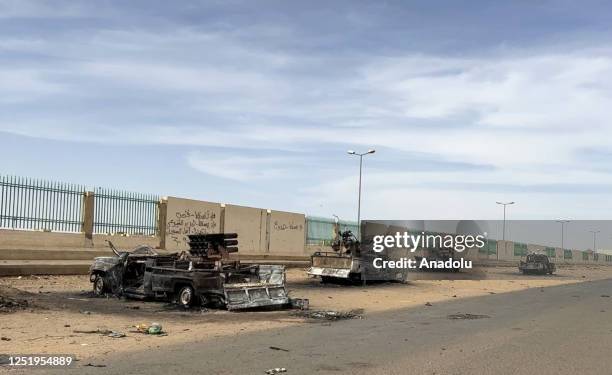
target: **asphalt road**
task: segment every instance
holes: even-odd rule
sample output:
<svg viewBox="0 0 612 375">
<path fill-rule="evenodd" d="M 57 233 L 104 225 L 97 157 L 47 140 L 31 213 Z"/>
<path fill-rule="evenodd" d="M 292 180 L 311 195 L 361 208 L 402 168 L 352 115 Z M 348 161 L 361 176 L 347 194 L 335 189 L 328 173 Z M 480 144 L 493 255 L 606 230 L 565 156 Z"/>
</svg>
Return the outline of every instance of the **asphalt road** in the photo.
<svg viewBox="0 0 612 375">
<path fill-rule="evenodd" d="M 539 374 L 612 374 L 612 297 L 612 279 L 562 286 L 530 289 L 524 291 L 464 299 L 415 308 L 368 315 L 362 319 L 323 323 L 302 324 L 288 328 L 221 338 L 213 342 L 192 343 L 128 355 L 120 355 L 103 359 L 104 368 L 82 367 L 82 363 L 67 373 L 107 374 L 264 374 L 270 368 L 285 367 L 288 374 Z M 487 315 L 478 319 L 449 319 L 449 315 L 459 313 Z M 287 350 L 272 350 L 270 346 Z"/>
</svg>

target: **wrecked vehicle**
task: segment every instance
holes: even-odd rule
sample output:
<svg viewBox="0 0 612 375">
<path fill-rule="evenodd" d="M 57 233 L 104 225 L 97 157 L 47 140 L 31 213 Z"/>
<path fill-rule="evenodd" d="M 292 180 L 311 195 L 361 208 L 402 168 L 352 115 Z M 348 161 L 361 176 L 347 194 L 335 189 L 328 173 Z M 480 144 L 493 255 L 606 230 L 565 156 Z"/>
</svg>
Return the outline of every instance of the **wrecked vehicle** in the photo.
<svg viewBox="0 0 612 375">
<path fill-rule="evenodd" d="M 441 244 L 435 247 L 429 247 L 420 249 L 421 255 L 415 255 L 414 258 L 417 264 L 420 265 L 425 258 L 427 262 L 445 262 L 452 259 L 458 260 L 463 257 L 451 247 L 445 247 L 441 245 Z M 449 268 L 438 268 L 418 267 L 418 269 L 422 271 L 439 272 L 459 272 L 461 269 L 461 267 L 454 267 Z M 453 265 L 456 263 L 452 263 Z"/>
<path fill-rule="evenodd" d="M 365 281 L 366 279 L 384 281 L 406 281 L 408 274 L 404 271 L 396 271 L 376 270 L 372 268 L 373 254 L 363 254 L 360 242 L 350 229 L 343 232 L 339 232 L 337 237 L 332 243 L 332 248 L 333 252 L 315 252 L 311 257 L 311 266 L 307 271 L 310 276 L 321 277 L 322 282 L 328 282 L 337 279 L 355 281 Z M 380 256 L 386 259 L 387 254 L 380 254 Z"/>
<path fill-rule="evenodd" d="M 120 252 L 109 242 L 115 257 L 96 257 L 90 269 L 90 280 L 93 285 L 93 294 L 100 295 L 108 293 L 141 299 L 148 298 L 170 300 L 187 307 L 198 304 L 205 306 L 221 306 L 231 310 L 288 304 L 289 300 L 285 286 L 285 266 L 273 265 L 242 264 L 237 260 L 229 259 L 229 254 L 238 252 L 237 233 L 221 234 L 189 235 L 189 252 L 161 255 L 151 248 L 143 245 L 130 252 Z"/>
<path fill-rule="evenodd" d="M 360 280 L 361 270 L 360 247 L 360 242 L 350 230 L 339 232 L 338 235 L 331 245 L 333 252 L 315 252 L 311 257 L 311 266 L 307 273 L 312 276 L 320 276 L 323 282 L 331 281 L 331 279 L 336 278 Z"/>
<path fill-rule="evenodd" d="M 521 259 L 518 269 L 524 274 L 538 274 L 542 275 L 547 274 L 552 274 L 556 271 L 556 267 L 554 263 L 550 262 L 549 257 L 544 254 L 539 254 L 533 253 L 526 256 L 526 260 L 524 263 Z"/>
</svg>

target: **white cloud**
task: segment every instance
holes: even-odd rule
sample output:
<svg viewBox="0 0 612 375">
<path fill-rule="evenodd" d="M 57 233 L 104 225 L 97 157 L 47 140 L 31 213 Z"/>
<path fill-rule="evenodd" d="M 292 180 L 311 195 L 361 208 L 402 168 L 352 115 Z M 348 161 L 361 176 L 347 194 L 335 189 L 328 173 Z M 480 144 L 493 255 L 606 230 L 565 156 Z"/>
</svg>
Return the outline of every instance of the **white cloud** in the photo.
<svg viewBox="0 0 612 375">
<path fill-rule="evenodd" d="M 218 156 L 213 153 L 204 154 L 200 152 L 191 152 L 187 158 L 189 164 L 192 168 L 211 175 L 233 180 L 245 182 L 258 180 L 275 179 L 279 178 L 286 174 L 288 170 L 278 159 L 265 157 Z"/>
<path fill-rule="evenodd" d="M 311 56 L 303 52 L 279 51 L 242 42 L 232 34 L 179 29 L 172 32 L 100 31 L 88 36 L 61 35 L 48 40 L 0 37 L 0 48 L 23 53 L 41 53 L 50 58 L 44 69 L 0 62 L 0 105 L 4 105 L 0 120 L 0 131 L 34 137 L 91 142 L 203 146 L 231 145 L 235 149 L 218 155 L 193 151 L 185 157 L 190 166 L 207 174 L 240 181 L 282 180 L 287 174 L 297 173 L 290 163 L 299 164 L 312 153 L 281 160 L 265 151 L 271 149 L 292 151 L 324 147 L 337 148 L 340 154 L 345 146 L 384 148 L 373 157 L 384 161 L 386 152 L 431 154 L 441 161 L 490 165 L 490 170 L 411 172 L 410 164 L 394 175 L 379 165 L 368 177 L 369 199 L 381 199 L 392 194 L 421 197 L 419 203 L 403 197 L 395 208 L 379 201 L 370 213 L 401 213 L 404 206 L 435 203 L 439 214 L 450 204 L 449 215 L 481 201 L 498 199 L 496 193 L 422 188 L 413 183 L 445 186 L 453 182 L 518 185 L 536 182 L 566 184 L 612 184 L 609 174 L 595 171 L 575 157 L 584 149 L 608 149 L 612 133 L 612 51 L 588 49 L 557 53 L 534 50 L 460 58 L 408 54 L 393 58 L 370 56 L 359 58 Z M 351 177 L 340 177 L 328 184 L 317 169 L 313 169 L 312 190 L 303 189 L 304 194 L 327 204 L 350 207 L 354 184 Z M 9 106 L 16 103 L 28 103 L 30 110 L 21 113 Z M 252 157 L 243 150 L 259 150 L 262 156 Z M 108 99 L 116 100 L 121 105 L 105 107 Z M 522 201 L 539 204 L 528 196 L 521 196 Z M 103 104 L 91 108 L 86 104 L 98 100 Z M 53 103 L 59 103 L 63 109 L 55 109 Z"/>
</svg>

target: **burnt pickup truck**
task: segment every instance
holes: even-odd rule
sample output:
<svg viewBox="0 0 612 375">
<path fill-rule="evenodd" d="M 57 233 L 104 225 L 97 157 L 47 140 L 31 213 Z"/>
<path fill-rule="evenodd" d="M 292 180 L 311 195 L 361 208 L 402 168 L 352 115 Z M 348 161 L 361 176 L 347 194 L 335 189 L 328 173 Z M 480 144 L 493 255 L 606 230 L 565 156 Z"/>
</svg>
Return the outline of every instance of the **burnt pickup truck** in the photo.
<svg viewBox="0 0 612 375">
<path fill-rule="evenodd" d="M 159 299 L 173 301 L 185 307 L 196 305 L 225 307 L 230 310 L 289 304 L 289 300 L 285 286 L 285 266 L 273 265 L 242 264 L 237 260 L 230 260 L 228 254 L 237 251 L 237 233 L 228 234 L 189 235 L 189 252 L 161 255 L 151 248 L 143 245 L 130 252 L 119 251 L 109 242 L 115 256 L 109 257 L 96 257 L 90 269 L 90 280 L 93 285 L 93 292 L 97 295 L 112 294 L 141 299 Z"/>
<path fill-rule="evenodd" d="M 407 279 L 407 274 L 406 270 L 393 272 L 393 270 L 377 270 L 372 268 L 373 256 L 372 252 L 363 251 L 361 242 L 357 238 L 350 230 L 339 232 L 337 237 L 332 243 L 332 248 L 333 252 L 315 252 L 311 257 L 311 266 L 306 273 L 310 276 L 320 277 L 322 282 L 345 280 L 352 282 L 371 280 L 377 280 L 405 282 Z M 389 259 L 387 254 L 381 254 L 380 257 Z"/>
</svg>

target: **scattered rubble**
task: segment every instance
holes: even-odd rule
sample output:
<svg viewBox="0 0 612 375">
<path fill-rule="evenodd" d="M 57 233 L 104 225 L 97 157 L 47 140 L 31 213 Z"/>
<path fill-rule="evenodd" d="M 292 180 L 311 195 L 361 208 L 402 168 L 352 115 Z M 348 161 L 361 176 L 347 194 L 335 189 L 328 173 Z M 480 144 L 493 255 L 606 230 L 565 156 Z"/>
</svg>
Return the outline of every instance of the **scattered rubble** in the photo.
<svg viewBox="0 0 612 375">
<path fill-rule="evenodd" d="M 279 351 L 289 352 L 289 350 L 287 349 L 282 348 L 274 346 L 270 346 L 269 349 Z"/>
<path fill-rule="evenodd" d="M 83 366 L 88 367 L 95 367 L 99 368 L 106 367 L 106 365 L 100 364 L 98 364 L 88 363 Z"/>
<path fill-rule="evenodd" d="M 266 374 L 271 375 L 280 373 L 284 373 L 287 372 L 286 368 L 272 368 L 274 369 L 269 369 L 265 371 Z"/>
<path fill-rule="evenodd" d="M 448 319 L 457 320 L 468 320 L 481 319 L 490 318 L 490 316 L 488 315 L 478 314 L 460 313 L 456 313 L 458 314 L 451 314 L 447 316 Z"/>
<path fill-rule="evenodd" d="M 6 296 L 0 294 L 0 313 L 4 313 L 13 312 L 19 310 L 23 310 L 28 308 L 30 303 L 25 299 L 19 299 Z"/>
<path fill-rule="evenodd" d="M 362 319 L 364 311 L 363 309 L 357 309 L 344 312 L 340 311 L 325 310 L 321 311 L 298 311 L 291 314 L 291 315 L 296 316 L 319 320 L 328 320 L 332 321 L 350 319 Z"/>
<path fill-rule="evenodd" d="M 116 331 L 105 329 L 97 328 L 99 329 L 93 330 L 73 330 L 74 333 L 89 334 L 99 334 L 103 336 L 107 336 L 113 338 L 122 338 L 127 336 L 124 333 Z"/>
<path fill-rule="evenodd" d="M 149 325 L 145 324 L 146 323 L 142 323 L 135 326 L 136 330 L 134 332 L 152 335 L 166 335 L 166 334 L 162 329 L 162 325 L 158 323 L 153 323 Z"/>
<path fill-rule="evenodd" d="M 309 308 L 309 299 L 303 298 L 290 298 L 290 302 L 291 308 L 303 310 L 308 310 Z"/>
</svg>

